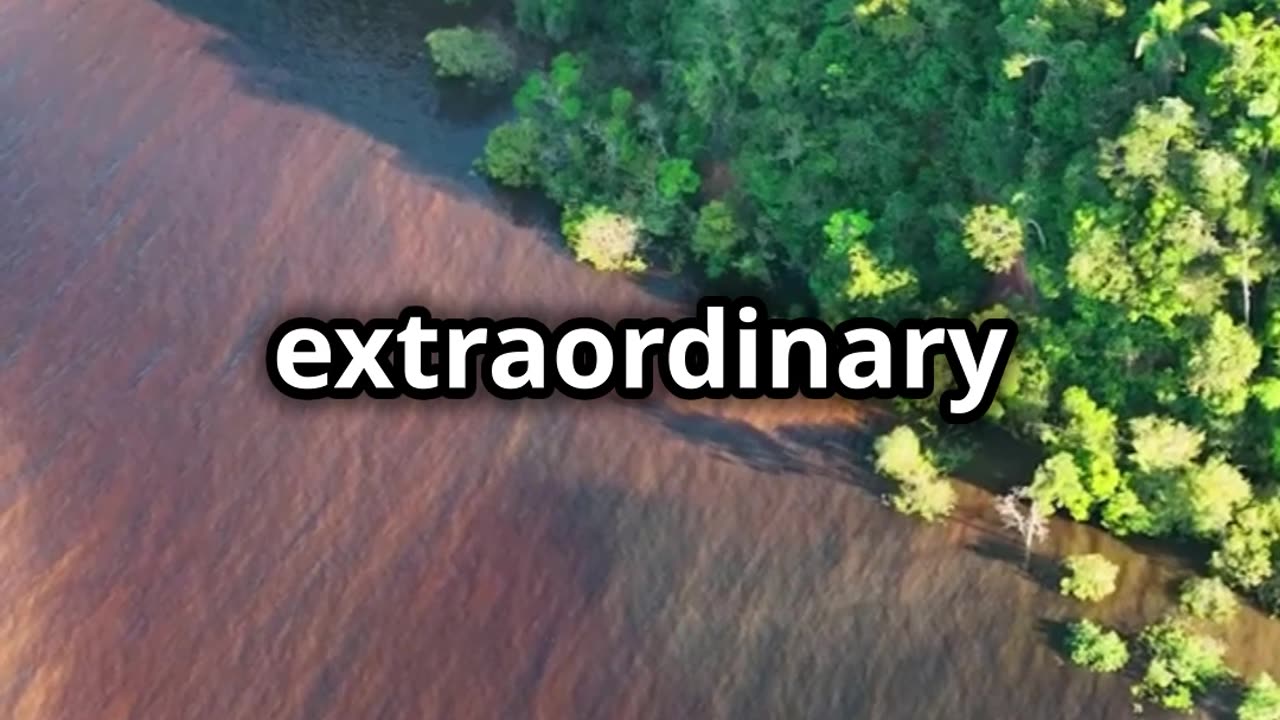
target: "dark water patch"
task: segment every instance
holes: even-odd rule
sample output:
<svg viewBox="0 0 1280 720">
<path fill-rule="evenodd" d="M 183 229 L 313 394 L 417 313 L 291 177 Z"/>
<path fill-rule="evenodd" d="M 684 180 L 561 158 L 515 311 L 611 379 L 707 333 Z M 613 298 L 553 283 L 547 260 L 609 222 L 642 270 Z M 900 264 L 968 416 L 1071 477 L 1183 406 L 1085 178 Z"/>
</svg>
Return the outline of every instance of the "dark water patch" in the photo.
<svg viewBox="0 0 1280 720">
<path fill-rule="evenodd" d="M 469 92 L 465 87 L 439 87 L 433 82 L 423 40 L 429 30 L 483 19 L 491 11 L 433 1 L 282 0 L 274 3 L 255 0 L 155 0 L 167 8 L 217 28 L 223 36 L 206 44 L 203 50 L 236 68 L 240 89 L 271 101 L 295 104 L 320 111 L 395 148 L 405 167 L 432 177 L 450 180 L 451 186 L 486 199 L 489 191 L 470 170 L 489 130 L 509 115 L 510 103 L 500 97 Z"/>
<path fill-rule="evenodd" d="M 1046 592 L 1055 593 L 1059 591 L 1062 578 L 1061 561 L 1054 556 L 1034 549 L 1028 554 L 1021 545 L 1019 539 L 1013 536 L 1003 537 L 997 534 L 990 534 L 980 538 L 968 545 L 969 549 L 979 556 L 1007 564 L 1038 585 Z"/>
<path fill-rule="evenodd" d="M 771 434 L 757 429 L 748 422 L 701 413 L 684 411 L 671 406 L 651 405 L 648 409 L 657 416 L 666 427 L 695 442 L 709 446 L 722 458 L 743 463 L 754 470 L 766 473 L 799 473 L 805 471 L 806 466 L 787 445 L 774 438 Z"/>
</svg>

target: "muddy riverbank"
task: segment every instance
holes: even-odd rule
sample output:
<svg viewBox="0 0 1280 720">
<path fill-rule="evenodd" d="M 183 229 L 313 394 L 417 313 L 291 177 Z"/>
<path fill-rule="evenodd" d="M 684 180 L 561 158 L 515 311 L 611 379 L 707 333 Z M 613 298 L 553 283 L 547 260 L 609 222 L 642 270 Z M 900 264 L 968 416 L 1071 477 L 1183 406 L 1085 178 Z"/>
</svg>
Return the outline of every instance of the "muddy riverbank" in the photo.
<svg viewBox="0 0 1280 720">
<path fill-rule="evenodd" d="M 846 403 L 622 401 L 292 403 L 271 389 L 261 360 L 270 328 L 293 314 L 383 316 L 410 302 L 461 315 L 529 313 L 549 323 L 577 315 L 684 314 L 689 300 L 663 284 L 598 274 L 574 263 L 549 235 L 467 173 L 500 104 L 452 110 L 431 87 L 418 41 L 437 18 L 416 2 L 316 0 L 11 0 L 0 8 L 0 417 L 0 715 L 21 720 L 145 718 L 976 718 L 1125 718 L 1131 713 L 1125 681 L 1066 668 L 1046 638 L 1082 610 L 1012 563 L 979 489 L 967 487 L 958 520 L 929 529 L 883 508 L 864 457 L 877 416 Z M 1100 550 L 1122 563 L 1121 591 L 1095 615 L 1130 629 L 1159 614 L 1184 561 L 1061 522 L 1046 554 Z M 1250 611 L 1229 630 L 1234 666 L 1280 673 L 1280 626 Z M 1025 474 L 1017 459 L 997 457 L 984 482 Z"/>
</svg>

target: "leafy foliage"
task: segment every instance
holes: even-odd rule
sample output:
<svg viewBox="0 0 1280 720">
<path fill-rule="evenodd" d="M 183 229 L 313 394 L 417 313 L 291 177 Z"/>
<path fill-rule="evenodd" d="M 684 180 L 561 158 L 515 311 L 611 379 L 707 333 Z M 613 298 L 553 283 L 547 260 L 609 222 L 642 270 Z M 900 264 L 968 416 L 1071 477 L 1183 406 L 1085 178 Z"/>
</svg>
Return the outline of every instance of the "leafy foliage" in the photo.
<svg viewBox="0 0 1280 720">
<path fill-rule="evenodd" d="M 749 237 L 748 233 L 737 220 L 728 204 L 717 200 L 708 203 L 700 209 L 691 238 L 691 249 L 696 258 L 703 263 L 708 276 L 714 279 L 735 271 L 746 277 L 767 278 L 765 266 L 750 267 L 742 252 Z"/>
<path fill-rule="evenodd" d="M 1211 411 L 1221 414 L 1234 415 L 1244 411 L 1248 397 L 1248 381 L 1261 360 L 1261 351 L 1246 328 L 1238 326 L 1224 313 L 1215 313 L 1206 337 L 1192 352 L 1188 368 L 1187 383 L 1189 392 L 1202 400 Z"/>
<path fill-rule="evenodd" d="M 965 218 L 963 245 L 970 256 L 992 274 L 1005 272 L 1011 269 L 1023 252 L 1023 231 L 1017 219 L 1005 208 L 989 206 L 978 206 L 971 211 Z"/>
<path fill-rule="evenodd" d="M 1060 452 L 1048 458 L 1036 471 L 1030 491 L 1039 504 L 1044 507 L 1067 509 L 1075 519 L 1084 520 L 1088 518 L 1093 498 L 1083 483 L 1082 476 L 1075 459 L 1070 453 Z"/>
<path fill-rule="evenodd" d="M 1060 589 L 1063 594 L 1085 601 L 1099 601 L 1115 591 L 1119 568 L 1102 554 L 1071 555 L 1064 561 L 1065 575 L 1061 581 Z"/>
<path fill-rule="evenodd" d="M 1241 705 L 1237 712 L 1239 720 L 1280 720 L 1280 686 L 1268 674 L 1264 673 L 1247 686 Z"/>
<path fill-rule="evenodd" d="M 703 273 L 721 286 L 763 293 L 834 321 L 856 316 L 1008 315 L 1020 324 L 1019 340 L 989 416 L 1014 432 L 1043 439 L 1047 452 L 1031 487 L 1038 505 L 1095 522 L 1120 535 L 1182 535 L 1215 545 L 1214 570 L 1232 586 L 1279 599 L 1277 533 L 1263 516 L 1264 479 L 1280 472 L 1280 314 L 1271 282 L 1280 268 L 1280 184 L 1274 166 L 1280 143 L 1280 30 L 1272 5 L 1256 0 L 1212 4 L 1195 0 L 967 3 L 960 0 L 858 0 L 845 4 L 816 0 L 628 0 L 596 4 L 575 0 L 514 0 L 518 27 L 564 51 L 528 76 L 514 99 L 518 120 L 495 130 L 481 167 L 499 183 L 537 187 L 563 208 L 604 207 L 639 224 L 646 242 L 634 248 Z M 942 487 L 912 480 L 903 507 L 946 505 Z"/>
<path fill-rule="evenodd" d="M 1189 579 L 1181 588 L 1178 600 L 1180 610 L 1194 618 L 1216 622 L 1225 622 L 1231 619 L 1238 610 L 1239 604 L 1237 598 L 1227 585 L 1217 578 L 1197 578 Z"/>
<path fill-rule="evenodd" d="M 890 504 L 899 512 L 920 517 L 928 521 L 934 521 L 948 515 L 953 508 L 956 500 L 955 492 L 949 481 L 941 476 L 933 461 L 924 450 L 917 434 L 908 426 L 902 425 L 879 437 L 875 444 L 875 466 L 878 472 L 894 480 L 899 484 L 897 492 L 890 499 Z"/>
<path fill-rule="evenodd" d="M 953 487 L 946 479 L 936 478 L 929 481 L 903 484 L 895 495 L 890 500 L 892 507 L 903 514 L 917 516 L 929 523 L 943 518 L 950 514 L 954 507 L 957 498 Z"/>
<path fill-rule="evenodd" d="M 1118 633 L 1104 628 L 1089 620 L 1085 619 L 1069 625 L 1067 632 L 1066 645 L 1071 662 L 1092 671 L 1107 673 L 1120 671 L 1128 662 L 1130 657 L 1127 645 Z"/>
<path fill-rule="evenodd" d="M 1276 546 L 1280 544 L 1280 499 L 1272 499 L 1253 503 L 1238 512 L 1226 529 L 1218 549 L 1212 556 L 1210 563 L 1213 570 L 1234 586 L 1247 590 L 1260 588 L 1275 575 L 1280 556 Z"/>
<path fill-rule="evenodd" d="M 510 187 L 533 187 L 541 180 L 541 134 L 536 126 L 527 119 L 506 123 L 494 129 L 487 139 L 483 158 L 478 163 L 480 169 L 493 179 Z"/>
<path fill-rule="evenodd" d="M 564 222 L 564 233 L 572 250 L 578 259 L 588 263 L 597 269 L 608 271 L 624 270 L 635 271 L 644 269 L 644 264 L 638 254 L 641 241 L 641 229 L 639 223 L 632 219 L 596 206 L 589 206 L 579 211 L 567 215 Z"/>
<path fill-rule="evenodd" d="M 810 281 L 810 286 L 817 298 L 823 315 L 832 319 L 845 316 L 855 307 L 886 309 L 907 301 L 916 289 L 917 277 L 908 270 L 893 267 L 892 255 L 877 251 L 869 242 L 869 237 L 875 226 L 862 211 L 838 210 L 830 216 L 823 229 L 826 243 Z"/>
<path fill-rule="evenodd" d="M 483 85 L 495 85 L 503 83 L 515 74 L 515 53 L 495 32 L 458 27 L 433 30 L 425 40 L 436 67 L 436 74 L 444 78 L 459 78 Z"/>
<path fill-rule="evenodd" d="M 936 477 L 937 470 L 924 451 L 918 435 L 909 426 L 901 425 L 878 438 L 874 444 L 876 470 L 882 474 L 899 482 L 908 483 L 925 481 Z"/>
<path fill-rule="evenodd" d="M 1212 638 L 1194 633 L 1175 621 L 1163 621 L 1144 630 L 1139 641 L 1150 658 L 1143 678 L 1133 689 L 1136 696 L 1170 709 L 1188 711 L 1193 708 L 1196 698 L 1214 683 L 1229 675 L 1223 660 L 1224 648 L 1220 642 Z"/>
</svg>

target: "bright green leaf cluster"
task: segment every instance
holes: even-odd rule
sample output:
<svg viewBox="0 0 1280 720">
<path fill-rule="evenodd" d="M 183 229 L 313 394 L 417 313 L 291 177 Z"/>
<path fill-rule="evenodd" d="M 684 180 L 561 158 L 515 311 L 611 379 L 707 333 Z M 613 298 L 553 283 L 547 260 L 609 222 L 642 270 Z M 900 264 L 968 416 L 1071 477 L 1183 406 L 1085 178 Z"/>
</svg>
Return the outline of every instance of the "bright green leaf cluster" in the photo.
<svg viewBox="0 0 1280 720">
<path fill-rule="evenodd" d="M 932 460 L 924 450 L 918 436 L 910 427 L 902 425 L 879 437 L 875 443 L 875 466 L 877 471 L 898 483 L 897 492 L 889 499 L 893 507 L 904 514 L 918 516 L 930 522 L 949 515 L 956 501 L 955 492 L 949 481 L 942 476 Z"/>
<path fill-rule="evenodd" d="M 1065 573 L 1060 584 L 1060 589 L 1063 594 L 1080 600 L 1092 602 L 1103 599 L 1115 591 L 1119 568 L 1102 554 L 1071 555 L 1064 562 Z"/>
<path fill-rule="evenodd" d="M 1226 584 L 1217 578 L 1205 578 L 1197 577 L 1189 580 L 1181 588 L 1178 600 L 1180 610 L 1191 617 L 1218 623 L 1229 621 L 1238 611 L 1239 604 L 1235 595 Z"/>
<path fill-rule="evenodd" d="M 1136 696 L 1173 710 L 1188 711 L 1192 709 L 1197 698 L 1212 685 L 1229 675 L 1223 659 L 1225 648 L 1220 642 L 1212 638 L 1194 633 L 1175 621 L 1163 621 L 1144 630 L 1139 641 L 1149 658 L 1146 670 L 1141 680 L 1133 689 Z"/>
<path fill-rule="evenodd" d="M 1070 660 L 1075 664 L 1095 672 L 1109 673 L 1121 670 L 1129 661 L 1130 656 L 1126 643 L 1116 631 L 1106 629 L 1085 618 L 1068 626 L 1066 644 Z"/>
<path fill-rule="evenodd" d="M 515 53 L 497 33 L 485 30 L 478 31 L 463 27 L 434 30 L 426 36 L 426 44 L 435 63 L 437 75 L 443 78 L 459 78 L 483 85 L 499 85 L 515 74 Z"/>
</svg>

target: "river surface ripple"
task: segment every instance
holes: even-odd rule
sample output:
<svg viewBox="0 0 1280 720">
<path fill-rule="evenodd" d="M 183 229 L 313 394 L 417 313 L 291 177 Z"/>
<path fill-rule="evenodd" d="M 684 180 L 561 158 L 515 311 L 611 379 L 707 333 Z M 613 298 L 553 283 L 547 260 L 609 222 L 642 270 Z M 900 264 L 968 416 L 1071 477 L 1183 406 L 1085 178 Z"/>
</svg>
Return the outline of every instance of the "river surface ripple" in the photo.
<svg viewBox="0 0 1280 720">
<path fill-rule="evenodd" d="M 0 557 L 0 716 L 16 720 L 541 718 L 926 719 L 1123 718 L 1131 713 L 1125 680 L 1067 669 L 1048 640 L 1083 608 L 1054 595 L 1047 572 L 1024 573 L 990 518 L 985 491 L 967 485 L 957 520 L 927 529 L 881 507 L 882 486 L 867 470 L 868 428 L 884 420 L 847 403 L 619 401 L 296 403 L 275 394 L 262 367 L 266 335 L 293 314 L 375 316 L 418 302 L 441 314 L 532 314 L 550 323 L 573 316 L 679 315 L 688 303 L 664 285 L 593 273 L 573 263 L 550 235 L 488 192 L 467 170 L 503 108 L 458 107 L 436 94 L 419 51 L 423 31 L 450 19 L 410 0 L 8 0 L 0 4 Z M 1162 612 L 1179 560 L 1062 523 L 1046 554 L 1100 549 L 1124 564 L 1121 593 L 1091 613 L 1130 630 Z M 1251 611 L 1229 631 L 1236 666 L 1280 674 L 1280 632 Z M 989 486 L 1025 477 L 1025 462 L 994 456 L 980 479 Z"/>
</svg>

